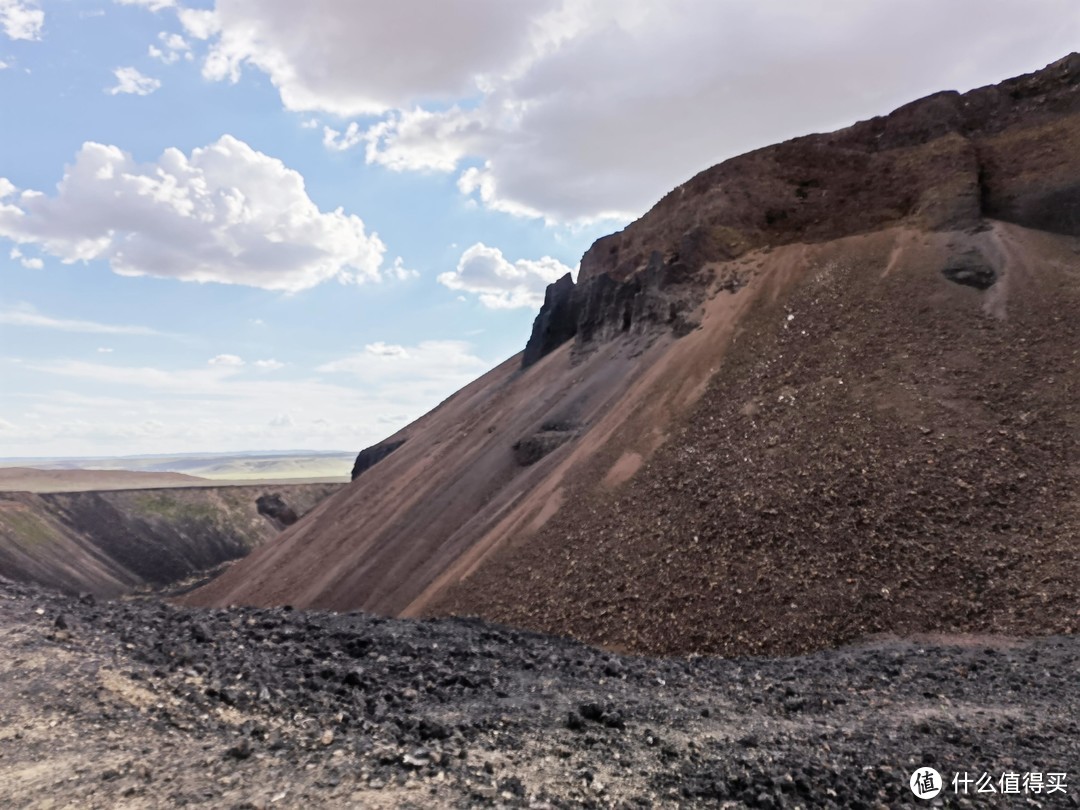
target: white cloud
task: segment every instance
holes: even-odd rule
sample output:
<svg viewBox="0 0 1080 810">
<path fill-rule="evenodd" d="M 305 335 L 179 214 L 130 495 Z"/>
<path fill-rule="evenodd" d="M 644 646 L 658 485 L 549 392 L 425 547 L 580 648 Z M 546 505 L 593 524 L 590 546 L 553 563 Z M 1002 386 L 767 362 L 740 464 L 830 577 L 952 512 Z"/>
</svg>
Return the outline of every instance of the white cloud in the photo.
<svg viewBox="0 0 1080 810">
<path fill-rule="evenodd" d="M 44 393 L 0 401 L 5 451 L 10 455 L 83 455 L 158 452 L 266 450 L 293 447 L 357 450 L 382 439 L 424 413 L 493 365 L 475 356 L 469 344 L 453 341 L 431 341 L 412 346 L 371 343 L 371 350 L 324 364 L 335 381 L 280 372 L 272 375 L 248 375 L 236 366 L 207 366 L 175 369 L 123 366 L 71 360 L 14 364 L 1 372 L 6 380 L 13 375 L 45 375 L 61 382 Z"/>
<path fill-rule="evenodd" d="M 259 369 L 265 371 L 274 371 L 283 368 L 286 364 L 275 359 L 263 359 L 254 361 L 254 366 Z"/>
<path fill-rule="evenodd" d="M 362 138 L 357 122 L 351 122 L 343 133 L 329 126 L 324 126 L 323 131 L 323 144 L 329 149 L 336 151 L 344 151 L 351 148 L 360 142 Z"/>
<path fill-rule="evenodd" d="M 118 5 L 137 6 L 144 7 L 151 11 L 156 12 L 169 8 L 175 7 L 175 0 L 114 0 Z"/>
<path fill-rule="evenodd" d="M 158 36 L 161 46 L 151 45 L 147 49 L 149 56 L 165 64 L 173 64 L 182 58 L 192 62 L 194 57 L 189 44 L 183 37 L 176 33 L 160 32 Z"/>
<path fill-rule="evenodd" d="M 10 66 L 7 63 L 2 60 L 0 60 L 0 70 L 6 69 Z"/>
<path fill-rule="evenodd" d="M 24 2 L 24 0 L 0 0 L 0 25 L 7 37 L 13 40 L 36 40 L 40 38 L 44 22 L 44 12 L 38 8 L 36 2 Z"/>
<path fill-rule="evenodd" d="M 194 149 L 189 156 L 174 148 L 167 149 L 155 163 L 139 164 L 117 147 L 86 142 L 51 197 L 29 189 L 5 203 L 16 192 L 12 183 L 0 177 L 0 235 L 21 243 L 33 243 L 67 263 L 104 259 L 118 275 L 174 278 L 189 281 L 237 284 L 291 292 L 303 290 L 335 277 L 354 282 L 379 279 L 384 246 L 377 235 L 367 233 L 362 220 L 339 209 L 322 213 L 306 193 L 303 176 L 228 134 L 207 147 Z"/>
<path fill-rule="evenodd" d="M 157 336 L 164 334 L 152 328 L 140 326 L 107 324 L 83 320 L 55 318 L 41 313 L 27 303 L 19 306 L 0 311 L 0 324 L 51 329 L 62 331 L 101 334 Z"/>
<path fill-rule="evenodd" d="M 319 110 L 342 115 L 376 114 L 405 105 L 415 99 L 455 99 L 476 94 L 487 73 L 501 72 L 516 61 L 520 50 L 532 36 L 533 16 L 555 5 L 555 0 L 476 0 L 432 3 L 427 0 L 399 0 L 394 3 L 353 3 L 336 0 L 309 0 L 300 16 L 292 0 L 232 0 L 217 3 L 215 10 L 181 12 L 180 20 L 192 37 L 212 40 L 203 70 L 208 79 L 237 81 L 245 64 L 267 73 L 289 110 Z"/>
<path fill-rule="evenodd" d="M 955 0 L 946 4 L 936 0 L 777 0 L 767 3 L 678 0 L 559 0 L 544 1 L 454 0 L 369 3 L 317 0 L 299 17 L 288 0 L 218 0 L 215 10 L 184 15 L 186 31 L 210 43 L 203 74 L 212 79 L 237 80 L 245 69 L 261 70 L 276 85 L 285 108 L 347 116 L 381 116 L 381 120 L 337 125 L 324 131 L 329 148 L 365 147 L 367 160 L 401 171 L 457 172 L 463 193 L 492 210 L 565 222 L 632 218 L 696 172 L 734 154 L 807 132 L 833 129 L 944 88 L 967 89 L 1035 69 L 1073 50 L 1080 37 L 1080 9 L 1074 0 Z M 963 49 L 957 47 L 957 31 L 963 31 Z"/>
<path fill-rule="evenodd" d="M 114 352 L 114 349 L 109 347 L 98 347 L 96 352 L 105 354 Z"/>
<path fill-rule="evenodd" d="M 438 281 L 451 289 L 476 294 L 487 308 L 504 309 L 526 307 L 534 309 L 542 305 L 546 286 L 567 273 L 576 273 L 571 268 L 548 256 L 536 260 L 521 259 L 512 263 L 507 260 L 499 249 L 490 247 L 478 242 L 464 251 L 455 270 L 439 274 Z"/>
<path fill-rule="evenodd" d="M 10 249 L 9 257 L 13 260 L 17 260 L 24 268 L 36 270 L 43 269 L 44 264 L 42 259 L 35 257 L 26 257 L 18 247 Z"/>
<path fill-rule="evenodd" d="M 387 269 L 387 274 L 401 281 L 419 277 L 420 275 L 419 271 L 405 267 L 403 257 L 397 256 L 389 269 Z"/>
<path fill-rule="evenodd" d="M 220 354 L 208 360 L 208 365 L 214 366 L 233 367 L 240 367 L 245 365 L 245 361 L 239 356 L 231 354 Z"/>
<path fill-rule="evenodd" d="M 114 86 L 105 89 L 109 95 L 130 94 L 143 96 L 151 94 L 161 87 L 160 80 L 144 75 L 134 67 L 117 67 L 113 72 L 117 82 Z"/>
</svg>

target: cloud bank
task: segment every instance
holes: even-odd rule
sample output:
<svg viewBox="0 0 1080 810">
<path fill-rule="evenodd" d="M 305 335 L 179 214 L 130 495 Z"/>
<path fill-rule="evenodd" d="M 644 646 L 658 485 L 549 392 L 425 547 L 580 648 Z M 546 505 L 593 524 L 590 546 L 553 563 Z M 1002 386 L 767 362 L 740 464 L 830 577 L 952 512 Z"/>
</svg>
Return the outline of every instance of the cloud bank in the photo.
<svg viewBox="0 0 1080 810">
<path fill-rule="evenodd" d="M 378 280 L 385 247 L 377 235 L 367 232 L 361 219 L 340 209 L 323 213 L 307 195 L 302 176 L 276 159 L 255 150 L 230 135 L 188 154 L 168 148 L 155 163 L 139 164 L 119 147 L 86 142 L 66 170 L 53 197 L 36 190 L 18 191 L 10 181 L 0 177 L 0 235 L 21 243 L 30 243 L 66 263 L 105 259 L 117 274 L 245 285 L 292 293 L 331 279 L 350 282 Z"/>
<path fill-rule="evenodd" d="M 288 0 L 218 0 L 212 10 L 182 11 L 179 17 L 189 36 L 204 41 L 203 74 L 211 80 L 238 81 L 246 70 L 263 72 L 277 88 L 285 108 L 359 119 L 327 126 L 323 137 L 331 149 L 363 148 L 367 160 L 394 170 L 455 172 L 461 191 L 490 209 L 562 222 L 634 218 L 678 183 L 726 157 L 796 135 L 836 128 L 945 87 L 966 89 L 1038 68 L 1074 49 L 1080 38 L 1080 8 L 1074 0 L 880 0 L 777 0 L 767 3 L 690 0 L 451 0 L 378 3 L 314 0 L 302 16 Z"/>
</svg>

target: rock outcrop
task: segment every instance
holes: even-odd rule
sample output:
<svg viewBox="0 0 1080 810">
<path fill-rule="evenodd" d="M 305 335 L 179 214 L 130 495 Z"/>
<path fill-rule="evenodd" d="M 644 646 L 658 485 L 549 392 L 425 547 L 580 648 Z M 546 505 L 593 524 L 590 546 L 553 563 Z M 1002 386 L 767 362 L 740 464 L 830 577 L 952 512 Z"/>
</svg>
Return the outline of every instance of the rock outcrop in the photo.
<svg viewBox="0 0 1080 810">
<path fill-rule="evenodd" d="M 571 337 L 584 347 L 630 330 L 669 329 L 685 335 L 699 319 L 693 314 L 709 290 L 696 275 L 714 263 L 730 261 L 754 249 L 798 242 L 819 242 L 902 223 L 927 230 L 963 230 L 990 218 L 1060 234 L 1080 236 L 1080 55 L 1075 53 L 1034 74 L 964 93 L 942 92 L 908 104 L 891 113 L 833 133 L 806 136 L 737 157 L 702 172 L 667 195 L 643 217 L 623 231 L 598 239 L 582 258 L 578 281 L 572 290 L 562 278 L 548 294 L 522 361 L 527 367 Z"/>
<path fill-rule="evenodd" d="M 351 472 L 351 479 L 353 480 L 398 449 L 405 443 L 406 439 L 387 440 L 363 449 L 358 455 Z"/>
<path fill-rule="evenodd" d="M 280 493 L 275 492 L 261 495 L 256 499 L 256 506 L 258 513 L 267 517 L 271 520 L 280 528 L 284 528 L 297 522 L 299 518 L 295 510 L 285 502 Z"/>
</svg>

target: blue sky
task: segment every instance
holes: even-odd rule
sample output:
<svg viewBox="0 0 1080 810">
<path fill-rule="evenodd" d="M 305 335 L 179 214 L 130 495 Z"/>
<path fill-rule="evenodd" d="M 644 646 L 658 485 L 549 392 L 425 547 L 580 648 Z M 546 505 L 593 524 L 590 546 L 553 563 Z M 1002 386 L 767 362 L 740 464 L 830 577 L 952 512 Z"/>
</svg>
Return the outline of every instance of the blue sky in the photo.
<svg viewBox="0 0 1080 810">
<path fill-rule="evenodd" d="M 0 0 L 0 457 L 297 449 L 355 449 L 381 439 L 523 346 L 546 284 L 575 267 L 593 239 L 625 225 L 676 184 L 723 158 L 788 137 L 843 126 L 938 89 L 967 89 L 1038 68 L 1080 47 L 1080 16 L 1074 0 L 824 1 L 647 0 L 404 0 L 400 2 L 237 0 L 198 3 L 169 0 Z"/>
</svg>

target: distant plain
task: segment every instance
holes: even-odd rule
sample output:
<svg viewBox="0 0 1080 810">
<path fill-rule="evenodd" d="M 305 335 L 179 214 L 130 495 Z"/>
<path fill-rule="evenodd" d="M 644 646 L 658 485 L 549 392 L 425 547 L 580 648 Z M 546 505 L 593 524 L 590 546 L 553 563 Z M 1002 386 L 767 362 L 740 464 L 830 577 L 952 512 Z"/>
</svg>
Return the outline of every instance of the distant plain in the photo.
<svg viewBox="0 0 1080 810">
<path fill-rule="evenodd" d="M 283 452 L 277 453 L 237 454 L 187 454 L 177 455 L 82 458 L 0 458 L 0 491 L 59 492 L 147 488 L 201 487 L 270 483 L 326 483 L 347 482 L 355 454 L 350 452 Z"/>
</svg>

